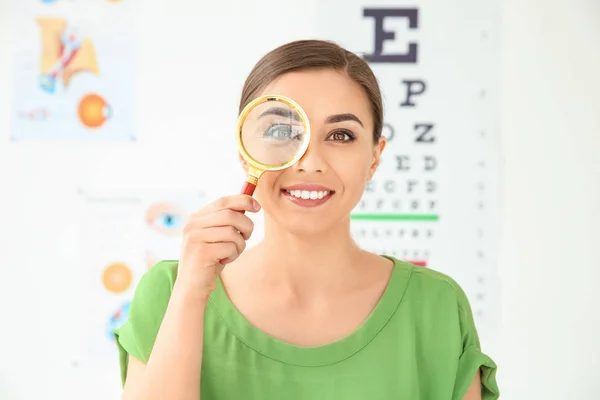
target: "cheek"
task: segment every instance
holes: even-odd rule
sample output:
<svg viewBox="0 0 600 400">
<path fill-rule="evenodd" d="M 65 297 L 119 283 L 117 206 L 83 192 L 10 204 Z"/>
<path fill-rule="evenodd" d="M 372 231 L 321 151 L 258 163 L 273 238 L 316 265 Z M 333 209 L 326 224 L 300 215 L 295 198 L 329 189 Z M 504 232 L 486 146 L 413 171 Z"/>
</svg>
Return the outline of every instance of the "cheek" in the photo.
<svg viewBox="0 0 600 400">
<path fill-rule="evenodd" d="M 335 168 L 337 174 L 348 189 L 355 188 L 359 190 L 365 186 L 369 178 L 372 162 L 372 156 L 363 154 L 353 154 L 351 157 L 347 155 L 337 161 Z M 348 162 L 349 159 L 353 160 L 352 162 Z"/>
<path fill-rule="evenodd" d="M 269 195 L 272 195 L 275 186 L 278 179 L 283 172 L 281 171 L 265 171 L 259 179 L 259 183 L 255 191 L 255 196 L 259 202 L 269 199 Z"/>
</svg>

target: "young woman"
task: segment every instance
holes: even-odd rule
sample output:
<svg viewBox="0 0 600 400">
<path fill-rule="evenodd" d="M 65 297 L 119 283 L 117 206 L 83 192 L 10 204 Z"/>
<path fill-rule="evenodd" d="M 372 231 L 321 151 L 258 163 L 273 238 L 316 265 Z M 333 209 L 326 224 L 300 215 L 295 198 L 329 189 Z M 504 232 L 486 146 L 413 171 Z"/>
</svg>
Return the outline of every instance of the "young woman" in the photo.
<svg viewBox="0 0 600 400">
<path fill-rule="evenodd" d="M 297 164 L 283 171 L 264 173 L 253 197 L 242 195 L 225 196 L 194 214 L 185 227 L 180 261 L 160 261 L 140 280 L 131 306 L 129 320 L 117 332 L 125 400 L 257 400 L 334 399 L 489 400 L 499 398 L 494 362 L 482 352 L 468 299 L 458 284 L 446 275 L 389 257 L 365 252 L 353 241 L 350 231 L 350 214 L 362 197 L 366 184 L 377 170 L 386 142 L 382 135 L 382 99 L 376 78 L 365 61 L 338 46 L 325 41 L 307 40 L 285 44 L 263 57 L 249 75 L 243 89 L 240 110 L 260 94 L 280 94 L 293 99 L 308 113 L 312 135 L 308 151 Z M 265 237 L 259 245 L 243 251 L 254 227 L 250 217 L 237 211 L 256 212 L 262 207 L 265 217 Z M 328 200 L 297 202 L 300 191 L 320 191 Z"/>
</svg>

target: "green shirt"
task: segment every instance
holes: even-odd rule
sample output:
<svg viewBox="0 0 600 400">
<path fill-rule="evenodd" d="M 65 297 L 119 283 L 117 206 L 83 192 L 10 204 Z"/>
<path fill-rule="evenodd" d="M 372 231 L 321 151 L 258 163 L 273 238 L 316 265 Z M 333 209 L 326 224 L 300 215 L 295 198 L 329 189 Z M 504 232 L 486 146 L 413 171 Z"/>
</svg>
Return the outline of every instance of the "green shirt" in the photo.
<svg viewBox="0 0 600 400">
<path fill-rule="evenodd" d="M 388 400 L 392 399 L 427 400 L 462 400 L 479 367 L 482 371 L 483 400 L 499 399 L 499 391 L 496 381 L 496 364 L 482 352 L 469 301 L 464 292 L 456 282 L 444 274 L 389 257 L 396 263 L 384 294 L 366 321 L 353 333 L 331 344 L 308 348 L 291 345 L 267 335 L 248 322 L 231 302 L 219 280 L 206 308 L 203 356 L 201 378 L 201 400 L 316 400 Z M 126 377 L 128 353 L 146 363 L 149 358 L 177 275 L 177 261 L 161 261 L 147 272 L 138 284 L 130 308 L 128 320 L 116 333 L 123 384 Z"/>
</svg>

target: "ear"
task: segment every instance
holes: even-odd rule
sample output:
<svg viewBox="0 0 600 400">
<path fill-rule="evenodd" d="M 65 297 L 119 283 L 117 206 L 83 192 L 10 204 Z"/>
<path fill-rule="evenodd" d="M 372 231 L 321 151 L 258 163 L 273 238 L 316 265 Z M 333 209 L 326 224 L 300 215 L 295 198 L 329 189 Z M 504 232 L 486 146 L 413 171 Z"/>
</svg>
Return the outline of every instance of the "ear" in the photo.
<svg viewBox="0 0 600 400">
<path fill-rule="evenodd" d="M 386 138 L 383 136 L 381 136 L 377 144 L 373 146 L 373 160 L 369 170 L 368 177 L 369 182 L 379 166 L 381 161 L 381 157 L 382 153 L 386 146 L 387 142 Z"/>
<path fill-rule="evenodd" d="M 242 167 L 247 175 L 248 171 L 249 166 L 247 162 L 239 152 L 238 154 L 238 158 Z"/>
</svg>

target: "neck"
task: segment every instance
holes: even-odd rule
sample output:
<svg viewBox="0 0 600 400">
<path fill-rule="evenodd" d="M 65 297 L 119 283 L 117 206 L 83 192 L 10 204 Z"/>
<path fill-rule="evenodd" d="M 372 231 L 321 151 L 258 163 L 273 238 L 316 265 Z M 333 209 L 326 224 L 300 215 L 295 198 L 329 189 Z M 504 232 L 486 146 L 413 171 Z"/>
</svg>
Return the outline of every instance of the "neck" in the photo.
<svg viewBox="0 0 600 400">
<path fill-rule="evenodd" d="M 342 221 L 331 229 L 315 234 L 300 235 L 287 231 L 274 221 L 265 217 L 265 239 L 257 246 L 257 250 L 260 255 L 262 274 L 270 283 L 297 293 L 315 293 L 340 289 L 353 277 L 353 267 L 358 264 L 362 251 L 350 236 L 350 219 Z"/>
</svg>

